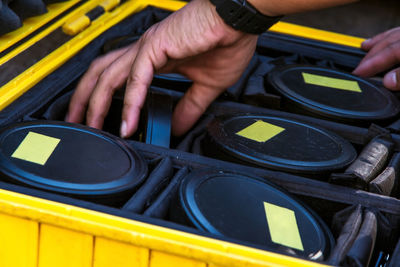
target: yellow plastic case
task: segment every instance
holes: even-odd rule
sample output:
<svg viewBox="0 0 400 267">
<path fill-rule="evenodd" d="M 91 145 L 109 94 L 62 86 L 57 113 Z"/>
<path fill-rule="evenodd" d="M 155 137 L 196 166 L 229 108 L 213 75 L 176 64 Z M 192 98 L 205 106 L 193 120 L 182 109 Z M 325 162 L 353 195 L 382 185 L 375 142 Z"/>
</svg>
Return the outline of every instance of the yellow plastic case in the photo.
<svg viewBox="0 0 400 267">
<path fill-rule="evenodd" d="M 187 233 L 89 210 L 65 204 L 50 201 L 5 190 L 0 190 L 0 266 L 26 267 L 31 266 L 83 266 L 120 266 L 211 266 L 324 266 L 312 262 Z M 57 28 L 64 26 L 74 37 L 11 81 L 1 87 L 0 94 L 0 111 L 60 66 L 96 37 L 132 13 L 137 12 L 150 5 L 170 10 L 176 10 L 184 6 L 185 2 L 162 0 L 130 0 L 119 6 L 118 2 L 90 0 L 81 5 L 35 36 L 4 55 L 0 59 L 0 65 L 14 57 Z M 362 39 L 281 22 L 270 28 L 273 31 L 355 47 L 359 47 Z M 17 43 L 35 30 L 24 28 L 0 38 L 0 52 Z M 56 4 L 48 9 L 57 11 L 30 20 L 26 25 L 41 23 L 42 25 L 80 1 L 73 0 L 68 3 L 68 7 L 61 4 Z M 92 23 L 83 17 L 87 11 L 98 5 L 104 5 L 106 12 Z M 88 27 L 85 31 L 82 27 Z"/>
<path fill-rule="evenodd" d="M 214 266 L 227 266 L 324 266 L 319 264 L 273 253 L 174 230 L 72 206 L 11 192 L 0 189 L 0 266 L 10 266 L 19 267 L 38 266 L 42 267 L 51 266 L 99 267 L 104 266 L 149 266 L 153 267 L 166 266 Z"/>
</svg>

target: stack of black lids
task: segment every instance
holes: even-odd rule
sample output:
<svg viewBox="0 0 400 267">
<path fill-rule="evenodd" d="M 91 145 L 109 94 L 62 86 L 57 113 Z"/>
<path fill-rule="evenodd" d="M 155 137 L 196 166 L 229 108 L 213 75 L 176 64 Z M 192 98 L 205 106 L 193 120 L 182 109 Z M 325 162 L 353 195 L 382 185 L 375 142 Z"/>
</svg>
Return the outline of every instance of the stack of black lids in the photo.
<svg viewBox="0 0 400 267">
<path fill-rule="evenodd" d="M 293 110 L 294 108 L 316 116 L 342 122 L 368 122 L 380 120 L 386 120 L 392 118 L 398 114 L 400 110 L 400 104 L 396 97 L 379 83 L 375 81 L 365 79 L 343 72 L 323 67 L 319 67 L 306 65 L 287 65 L 289 66 L 279 67 L 270 72 L 267 78 L 268 84 L 285 98 L 284 107 Z"/>
<path fill-rule="evenodd" d="M 208 134 L 203 145 L 203 149 L 206 155 L 236 162 L 249 164 L 299 174 L 322 174 L 341 169 L 351 163 L 357 155 L 355 150 L 349 142 L 341 137 L 326 130 L 289 119 L 260 114 L 242 114 L 240 115 L 228 115 L 216 117 L 208 126 Z"/>
<path fill-rule="evenodd" d="M 146 100 L 145 116 L 145 120 L 147 124 L 143 131 L 144 141 L 148 144 L 150 144 L 169 148 L 170 144 L 171 134 L 171 124 L 173 105 L 173 98 L 169 95 L 150 91 Z"/>
<path fill-rule="evenodd" d="M 82 125 L 51 121 L 36 121 L 13 124 L 0 131 L 0 167 L 1 179 L 15 183 L 96 202 L 109 204 L 118 203 L 130 196 L 133 191 L 142 183 L 147 174 L 147 166 L 141 156 L 126 144 L 123 140 L 103 132 Z"/>
<path fill-rule="evenodd" d="M 326 259 L 334 245 L 332 234 L 325 224 L 314 212 L 282 190 L 261 179 L 240 174 L 210 170 L 203 170 L 188 175 L 182 182 L 179 189 L 179 205 L 172 211 L 175 219 L 180 217 L 199 229 L 221 236 L 232 238 L 260 246 L 265 249 L 294 255 L 305 258 L 319 260 Z"/>
</svg>

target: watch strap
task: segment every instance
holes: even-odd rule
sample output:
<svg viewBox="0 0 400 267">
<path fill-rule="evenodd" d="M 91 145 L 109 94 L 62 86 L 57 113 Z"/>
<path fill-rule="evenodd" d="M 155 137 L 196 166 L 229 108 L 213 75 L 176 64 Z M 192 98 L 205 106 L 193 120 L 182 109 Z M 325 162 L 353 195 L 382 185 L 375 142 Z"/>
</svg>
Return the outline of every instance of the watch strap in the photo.
<svg viewBox="0 0 400 267">
<path fill-rule="evenodd" d="M 237 30 L 252 34 L 260 34 L 264 32 L 277 22 L 283 17 L 281 16 L 273 17 L 267 16 L 261 13 L 253 6 L 245 0 L 210 0 L 216 7 L 216 11 L 226 24 Z"/>
</svg>

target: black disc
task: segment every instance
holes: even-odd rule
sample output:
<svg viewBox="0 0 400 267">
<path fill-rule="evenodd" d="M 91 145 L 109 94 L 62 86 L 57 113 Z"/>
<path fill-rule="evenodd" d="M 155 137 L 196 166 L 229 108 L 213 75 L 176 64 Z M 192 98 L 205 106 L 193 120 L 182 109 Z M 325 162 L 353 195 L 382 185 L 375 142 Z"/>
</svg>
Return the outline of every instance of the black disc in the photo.
<svg viewBox="0 0 400 267">
<path fill-rule="evenodd" d="M 102 202 L 107 201 L 114 202 L 123 198 L 125 194 L 133 191 L 144 179 L 147 173 L 147 166 L 139 154 L 126 145 L 124 141 L 106 133 L 81 125 L 62 122 L 42 121 L 34 121 L 14 124 L 0 131 L 0 171 L 7 180 L 46 190 L 65 194 L 81 198 L 96 200 Z"/>
<path fill-rule="evenodd" d="M 219 235 L 259 245 L 275 251 L 284 252 L 311 259 L 322 259 L 328 255 L 330 250 L 333 246 L 333 237 L 326 225 L 310 210 L 283 191 L 260 179 L 243 175 L 212 171 L 201 171 L 191 174 L 184 179 L 179 189 L 179 201 L 187 220 L 199 229 Z"/>
<path fill-rule="evenodd" d="M 351 163 L 356 158 L 356 151 L 349 142 L 337 135 L 326 130 L 288 119 L 264 115 L 250 114 L 227 116 L 216 117 L 208 126 L 208 140 L 212 141 L 203 147 L 207 154 L 215 155 L 222 154 L 220 152 L 236 161 L 245 162 L 268 168 L 297 173 L 312 174 L 317 174 L 340 169 Z"/>
<path fill-rule="evenodd" d="M 396 97 L 385 88 L 365 79 L 350 74 L 335 70 L 326 68 L 304 65 L 291 65 L 274 69 L 268 76 L 268 82 L 276 90 L 289 100 L 288 107 L 295 105 L 296 107 L 323 117 L 329 118 L 340 121 L 353 121 L 357 122 L 357 120 L 369 121 L 389 119 L 397 115 L 400 110 L 400 104 Z"/>
</svg>

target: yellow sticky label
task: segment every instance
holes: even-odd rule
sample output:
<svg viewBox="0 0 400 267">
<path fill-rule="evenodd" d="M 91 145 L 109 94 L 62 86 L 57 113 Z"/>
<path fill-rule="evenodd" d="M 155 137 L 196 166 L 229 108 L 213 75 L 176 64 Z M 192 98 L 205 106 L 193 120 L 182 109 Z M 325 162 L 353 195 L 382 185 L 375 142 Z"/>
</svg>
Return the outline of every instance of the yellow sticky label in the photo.
<svg viewBox="0 0 400 267">
<path fill-rule="evenodd" d="M 289 247 L 304 251 L 304 250 L 296 219 L 294 211 L 289 209 L 272 204 L 264 202 L 264 207 L 265 211 L 271 239 L 275 243 L 280 244 Z"/>
<path fill-rule="evenodd" d="M 361 93 L 362 92 L 357 81 L 347 80 L 336 78 L 329 77 L 313 74 L 306 73 L 302 72 L 302 75 L 305 83 L 314 85 L 327 87 L 331 88 L 344 90 Z"/>
<path fill-rule="evenodd" d="M 265 142 L 272 138 L 280 133 L 285 130 L 284 128 L 265 122 L 261 120 L 259 120 L 254 123 L 240 131 L 236 133 L 238 135 L 254 141 L 261 142 Z"/>
<path fill-rule="evenodd" d="M 54 151 L 56 147 L 60 141 L 60 139 L 33 132 L 29 132 L 14 152 L 11 157 L 43 165 L 47 162 L 48 159 Z"/>
</svg>

